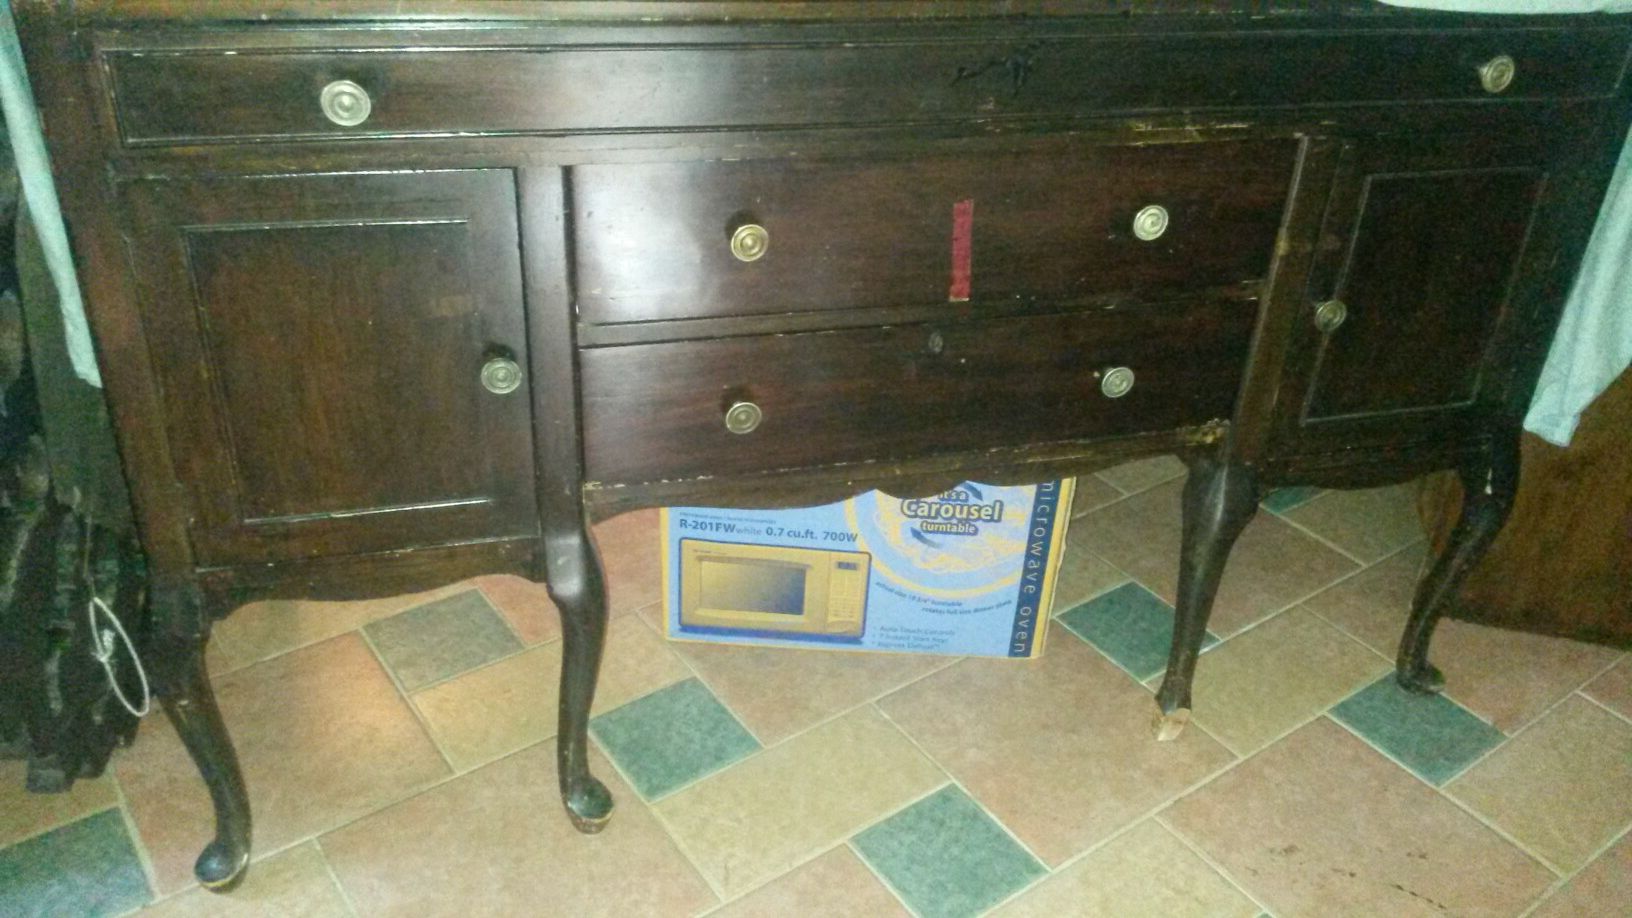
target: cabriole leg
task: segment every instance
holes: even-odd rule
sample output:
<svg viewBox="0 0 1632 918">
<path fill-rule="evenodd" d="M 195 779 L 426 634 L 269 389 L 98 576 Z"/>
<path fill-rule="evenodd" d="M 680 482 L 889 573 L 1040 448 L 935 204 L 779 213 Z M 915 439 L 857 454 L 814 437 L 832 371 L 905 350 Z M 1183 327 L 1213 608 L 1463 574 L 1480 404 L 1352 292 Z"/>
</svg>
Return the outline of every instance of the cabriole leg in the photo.
<svg viewBox="0 0 1632 918">
<path fill-rule="evenodd" d="M 1464 493 L 1461 511 L 1446 548 L 1418 587 L 1398 653 L 1396 677 L 1401 686 L 1416 693 L 1434 694 L 1443 690 L 1444 675 L 1428 661 L 1428 650 L 1435 626 L 1451 605 L 1462 583 L 1487 551 L 1507 519 L 1517 493 L 1520 460 L 1518 429 L 1505 429 L 1493 437 L 1488 453 L 1458 470 Z"/>
<path fill-rule="evenodd" d="M 605 590 L 600 561 L 586 526 L 580 521 L 571 531 L 556 533 L 545 539 L 548 590 L 560 610 L 563 628 L 563 653 L 558 730 L 558 767 L 561 796 L 573 825 L 583 833 L 597 833 L 610 818 L 614 803 L 607 788 L 590 774 L 587 759 L 589 714 L 601 661 L 607 624 Z"/>
<path fill-rule="evenodd" d="M 234 747 L 220 714 L 205 665 L 204 651 L 208 636 L 208 624 L 199 610 L 197 596 L 185 590 L 155 592 L 152 618 L 158 631 L 153 654 L 157 691 L 165 711 L 206 784 L 214 807 L 215 835 L 195 862 L 195 875 L 203 887 L 217 891 L 229 891 L 241 881 L 250 859 L 251 817 L 249 801 Z"/>
<path fill-rule="evenodd" d="M 1208 457 L 1188 460 L 1189 472 L 1183 495 L 1183 531 L 1175 626 L 1167 670 L 1156 698 L 1160 711 L 1154 727 L 1157 740 L 1175 740 L 1189 721 L 1193 676 L 1217 591 L 1231 548 L 1256 511 L 1258 500 L 1257 478 L 1249 467 Z"/>
</svg>

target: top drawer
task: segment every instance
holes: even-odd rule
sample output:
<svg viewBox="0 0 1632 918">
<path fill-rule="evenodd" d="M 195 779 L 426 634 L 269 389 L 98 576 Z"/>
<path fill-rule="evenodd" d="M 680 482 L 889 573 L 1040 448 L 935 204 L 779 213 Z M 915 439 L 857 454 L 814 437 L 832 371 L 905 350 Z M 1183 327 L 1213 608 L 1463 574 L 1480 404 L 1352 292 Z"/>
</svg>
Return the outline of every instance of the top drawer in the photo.
<svg viewBox="0 0 1632 918">
<path fill-rule="evenodd" d="M 1156 37 L 1060 35 L 998 39 L 941 34 L 929 42 L 895 30 L 887 38 L 839 41 L 824 33 L 696 26 L 648 31 L 636 26 L 594 30 L 591 44 L 576 43 L 570 29 L 486 35 L 481 46 L 461 46 L 461 33 L 404 35 L 402 42 L 349 32 L 295 33 L 290 43 L 321 43 L 324 47 L 266 47 L 266 35 L 245 35 L 244 48 L 229 48 L 233 38 L 210 37 L 210 47 L 116 48 L 103 51 L 122 140 L 132 146 L 277 139 L 473 134 L 561 133 L 854 124 L 893 124 L 1047 115 L 1364 102 L 1588 97 L 1611 93 L 1620 76 L 1628 33 L 1624 27 L 1329 33 L 1222 33 Z M 345 83 L 353 96 L 325 109 L 325 88 Z M 1504 57 L 1512 63 L 1510 78 L 1487 69 L 1483 66 Z"/>
</svg>

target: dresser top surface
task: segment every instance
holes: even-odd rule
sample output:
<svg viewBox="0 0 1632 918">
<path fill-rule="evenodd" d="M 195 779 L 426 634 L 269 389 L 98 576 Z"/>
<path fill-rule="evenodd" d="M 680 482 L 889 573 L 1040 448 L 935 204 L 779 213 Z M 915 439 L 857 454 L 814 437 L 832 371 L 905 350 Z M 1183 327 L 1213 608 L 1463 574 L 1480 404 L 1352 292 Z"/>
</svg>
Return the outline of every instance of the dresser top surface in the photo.
<svg viewBox="0 0 1632 918">
<path fill-rule="evenodd" d="M 56 10 L 102 20 L 283 21 L 336 21 L 377 20 L 426 21 L 492 20 L 701 21 L 739 20 L 841 21 L 845 20 L 1102 17 L 1126 16 L 1306 20 L 1339 16 L 1353 18 L 1446 18 L 1441 14 L 1392 6 L 1373 0 L 802 0 L 793 3 L 764 0 L 17 0 L 15 5 Z"/>
</svg>

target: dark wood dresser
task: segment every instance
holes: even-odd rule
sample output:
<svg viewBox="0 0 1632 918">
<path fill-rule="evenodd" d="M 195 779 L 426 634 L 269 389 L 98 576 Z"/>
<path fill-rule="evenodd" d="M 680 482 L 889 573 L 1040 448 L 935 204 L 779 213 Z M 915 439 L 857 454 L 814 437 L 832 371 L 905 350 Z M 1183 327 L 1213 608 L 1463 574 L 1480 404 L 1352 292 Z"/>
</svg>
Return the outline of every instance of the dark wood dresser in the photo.
<svg viewBox="0 0 1632 918">
<path fill-rule="evenodd" d="M 1187 719 L 1196 656 L 1227 553 L 1268 486 L 1365 486 L 1456 468 L 1472 493 L 1447 553 L 1425 580 L 1398 661 L 1401 682 L 1424 692 L 1438 687 L 1425 648 L 1444 599 L 1501 526 L 1517 477 L 1517 428 L 1632 113 L 1632 22 L 1608 17 L 1473 17 L 1406 11 L 1360 0 L 1011 0 L 1007 2 L 551 2 L 524 0 L 16 0 L 20 27 L 57 172 L 153 581 L 151 658 L 168 711 L 213 791 L 218 830 L 197 864 L 206 885 L 232 884 L 249 859 L 248 800 L 201 661 L 212 619 L 255 597 L 360 598 L 501 571 L 547 580 L 566 626 L 559 740 L 561 790 L 571 819 L 586 832 L 605 823 L 613 801 L 586 768 L 586 724 L 605 628 L 603 581 L 585 519 L 654 504 L 808 504 L 874 488 L 927 494 L 966 479 L 1022 483 L 1073 474 L 1139 456 L 1174 452 L 1189 463 L 1178 621 L 1157 731 L 1171 737 Z"/>
</svg>

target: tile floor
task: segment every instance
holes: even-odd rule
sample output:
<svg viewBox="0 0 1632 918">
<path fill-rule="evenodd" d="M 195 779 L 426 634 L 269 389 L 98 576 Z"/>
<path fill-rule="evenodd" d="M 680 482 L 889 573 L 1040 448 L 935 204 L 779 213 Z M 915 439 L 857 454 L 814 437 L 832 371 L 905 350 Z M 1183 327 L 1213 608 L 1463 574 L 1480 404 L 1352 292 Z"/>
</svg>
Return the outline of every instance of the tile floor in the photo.
<svg viewBox="0 0 1632 918">
<path fill-rule="evenodd" d="M 207 799 L 173 732 L 156 716 L 105 777 L 53 798 L 24 795 L 17 763 L 0 763 L 0 915 L 310 915 L 1019 915 L 1632 915 L 1632 657 L 1610 649 L 1447 622 L 1434 647 L 1450 686 L 1445 698 L 1409 697 L 1389 681 L 1389 661 L 1424 553 L 1408 487 L 1356 493 L 1275 492 L 1236 550 L 1200 667 L 1194 723 L 1176 743 L 1155 744 L 1147 730 L 1171 624 L 1181 468 L 1158 459 L 1083 478 L 1054 628 L 1044 658 L 1032 663 L 672 645 L 658 635 L 655 514 L 621 516 L 600 528 L 614 615 L 593 728 L 593 765 L 620 801 L 614 822 L 596 838 L 573 833 L 558 808 L 552 746 L 560 628 L 542 588 L 510 577 L 482 578 L 429 593 L 361 604 L 258 603 L 221 624 L 209 657 L 256 808 L 256 861 L 245 885 L 226 898 L 193 887 L 189 865 L 211 826 Z"/>
</svg>

